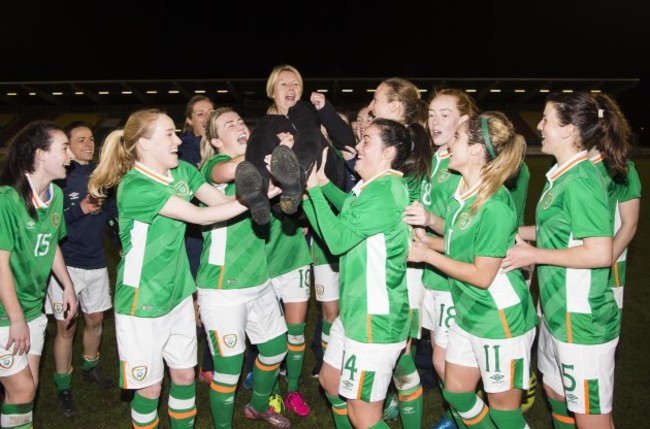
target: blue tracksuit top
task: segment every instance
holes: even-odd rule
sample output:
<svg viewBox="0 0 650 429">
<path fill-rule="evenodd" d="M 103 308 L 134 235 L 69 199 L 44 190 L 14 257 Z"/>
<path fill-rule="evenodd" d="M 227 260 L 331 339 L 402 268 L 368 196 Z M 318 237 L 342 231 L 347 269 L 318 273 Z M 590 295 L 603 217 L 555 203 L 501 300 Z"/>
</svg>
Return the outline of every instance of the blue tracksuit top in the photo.
<svg viewBox="0 0 650 429">
<path fill-rule="evenodd" d="M 64 215 L 67 231 L 67 235 L 60 243 L 66 265 L 77 268 L 90 269 L 103 268 L 107 266 L 105 253 L 104 234 L 107 222 L 117 220 L 117 209 L 114 198 L 107 198 L 101 211 L 97 214 L 83 214 L 80 203 L 87 194 L 87 188 L 90 175 L 97 166 L 93 163 L 83 165 L 71 160 L 66 179 L 55 182 L 62 188 L 64 195 Z"/>
</svg>

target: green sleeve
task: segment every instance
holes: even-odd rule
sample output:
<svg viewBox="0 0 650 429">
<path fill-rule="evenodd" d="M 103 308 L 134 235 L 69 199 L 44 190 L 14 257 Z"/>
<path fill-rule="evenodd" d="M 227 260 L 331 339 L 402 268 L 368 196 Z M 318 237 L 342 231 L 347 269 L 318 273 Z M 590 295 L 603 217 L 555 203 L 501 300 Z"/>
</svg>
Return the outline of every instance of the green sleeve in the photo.
<svg viewBox="0 0 650 429">
<path fill-rule="evenodd" d="M 173 189 L 153 182 L 149 179 L 139 178 L 127 183 L 122 183 L 124 186 L 119 189 L 120 205 L 119 203 L 120 217 L 127 219 L 131 219 L 140 221 L 144 223 L 151 224 L 160 211 L 172 196 Z"/>
<path fill-rule="evenodd" d="M 316 215 L 314 206 L 310 197 L 302 202 L 302 207 L 305 214 L 310 223 L 311 227 L 311 232 L 315 234 L 322 239 L 322 233 L 316 219 Z"/>
<path fill-rule="evenodd" d="M 629 170 L 626 179 L 625 183 L 621 184 L 616 184 L 617 190 L 617 198 L 619 202 L 624 202 L 629 201 L 635 199 L 641 198 L 641 183 L 640 178 L 633 162 L 628 160 L 628 166 Z"/>
<path fill-rule="evenodd" d="M 322 191 L 325 196 L 336 209 L 340 212 L 344 202 L 348 195 L 348 194 L 340 189 L 330 181 L 325 186 L 321 187 Z"/>
<path fill-rule="evenodd" d="M 569 216 L 569 220 L 574 239 L 581 239 L 591 237 L 611 237 L 612 235 L 610 214 L 606 192 L 603 187 L 602 181 L 590 179 L 589 177 L 577 179 L 573 185 L 567 188 L 565 199 L 565 209 Z"/>
<path fill-rule="evenodd" d="M 496 201 L 492 200 L 485 203 L 482 209 L 480 224 L 477 229 L 475 237 L 475 255 L 480 256 L 497 258 L 501 258 L 505 257 L 507 250 L 514 242 L 514 238 L 517 225 L 515 224 L 516 218 L 513 208 L 500 201 Z M 494 219 L 500 219 L 495 223 Z"/>
</svg>

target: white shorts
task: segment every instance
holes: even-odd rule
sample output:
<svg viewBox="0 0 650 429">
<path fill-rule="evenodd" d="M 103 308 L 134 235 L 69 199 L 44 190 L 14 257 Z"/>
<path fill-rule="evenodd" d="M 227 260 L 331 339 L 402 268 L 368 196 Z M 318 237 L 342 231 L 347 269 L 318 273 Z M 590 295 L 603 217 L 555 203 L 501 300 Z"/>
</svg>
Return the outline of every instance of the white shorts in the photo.
<svg viewBox="0 0 650 429">
<path fill-rule="evenodd" d="M 478 337 L 471 334 L 455 324 L 449 329 L 449 342 L 446 354 L 446 362 L 469 367 L 479 368 L 485 391 L 489 393 L 496 393 L 508 391 L 514 389 L 528 389 L 530 372 L 530 353 L 536 332 L 535 327 L 522 335 L 516 337 L 504 339 L 490 339 Z"/>
<path fill-rule="evenodd" d="M 316 300 L 320 302 L 327 302 L 339 300 L 340 292 L 340 283 L 339 262 L 330 264 L 314 265 L 313 270 L 315 288 L 316 296 Z"/>
<path fill-rule="evenodd" d="M 304 302 L 309 300 L 311 283 L 311 265 L 306 265 L 300 268 L 270 279 L 277 296 L 285 303 L 290 302 Z"/>
<path fill-rule="evenodd" d="M 5 348 L 9 339 L 9 331 L 10 327 L 0 327 L 0 377 L 7 377 L 16 374 L 29 365 L 28 359 L 28 355 L 41 356 L 45 338 L 45 332 L 47 324 L 47 317 L 43 314 L 27 323 L 30 333 L 30 348 L 27 354 L 15 355 L 12 354 L 14 346 L 12 344 L 11 351 Z"/>
<path fill-rule="evenodd" d="M 270 283 L 261 286 L 239 290 L 198 289 L 198 302 L 201 319 L 207 335 L 210 340 L 208 343 L 213 356 L 229 357 L 244 353 L 246 346 L 246 334 L 252 344 L 259 344 L 264 343 L 286 332 L 287 328 L 280 303 Z M 248 295 L 248 299 L 243 302 L 240 295 Z"/>
<path fill-rule="evenodd" d="M 422 326 L 427 329 L 433 332 L 433 338 L 435 345 L 443 348 L 447 348 L 448 342 L 448 330 L 454 323 L 456 312 L 452 297 L 451 292 L 425 289 L 424 296 L 423 305 Z"/>
<path fill-rule="evenodd" d="M 85 314 L 99 313 L 112 308 L 109 276 L 107 268 L 93 269 L 90 270 L 81 268 L 71 267 L 67 266 L 68 271 L 75 288 L 75 290 L 81 310 Z M 54 318 L 60 321 L 65 320 L 63 309 L 63 289 L 52 274 L 49 281 L 45 300 L 45 308 L 46 314 L 53 314 Z"/>
<path fill-rule="evenodd" d="M 343 326 L 339 316 L 333 323 L 330 332 L 330 338 L 323 360 L 333 367 L 340 370 L 339 395 L 349 399 L 360 399 L 366 402 L 375 402 L 385 399 L 388 387 L 392 379 L 394 367 L 401 353 L 404 349 L 406 342 L 387 344 L 374 344 L 362 343 L 346 338 Z"/>
<path fill-rule="evenodd" d="M 587 345 L 565 343 L 554 338 L 550 333 L 546 325 L 542 323 L 538 345 L 538 369 L 543 373 L 543 382 L 555 392 L 565 397 L 568 409 L 574 413 L 583 414 L 604 414 L 611 413 L 614 387 L 615 354 L 618 338 L 603 344 Z"/>
<path fill-rule="evenodd" d="M 115 314 L 116 335 L 120 362 L 120 386 L 124 389 L 138 389 L 150 386 L 162 381 L 164 376 L 165 362 L 170 368 L 181 369 L 192 368 L 197 365 L 197 345 L 195 317 L 193 299 L 189 296 L 167 314 L 163 316 L 152 318 L 144 318 L 121 314 Z"/>
</svg>

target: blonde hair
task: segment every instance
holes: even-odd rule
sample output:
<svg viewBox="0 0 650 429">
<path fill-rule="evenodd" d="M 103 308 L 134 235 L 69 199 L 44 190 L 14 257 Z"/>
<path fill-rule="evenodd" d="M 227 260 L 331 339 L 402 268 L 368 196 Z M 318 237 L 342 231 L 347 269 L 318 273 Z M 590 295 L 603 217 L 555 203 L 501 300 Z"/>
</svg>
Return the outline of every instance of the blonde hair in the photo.
<svg viewBox="0 0 650 429">
<path fill-rule="evenodd" d="M 211 143 L 212 138 L 219 138 L 217 120 L 220 116 L 228 112 L 235 112 L 231 107 L 221 107 L 214 110 L 210 115 L 206 124 L 206 131 L 201 141 L 200 148 L 200 153 L 201 157 L 199 165 L 199 169 L 203 166 L 205 162 L 214 156 L 217 152 L 216 148 Z"/>
<path fill-rule="evenodd" d="M 118 185 L 122 178 L 133 166 L 137 158 L 136 144 L 140 138 L 145 137 L 150 138 L 154 131 L 154 123 L 163 112 L 157 109 L 144 109 L 135 112 L 129 116 L 123 130 L 112 131 L 105 139 L 100 154 L 100 161 L 90 178 L 88 189 L 91 196 L 99 198 L 106 197 L 106 191 Z"/>
<path fill-rule="evenodd" d="M 482 180 L 478 194 L 470 209 L 470 213 L 475 214 L 485 202 L 498 191 L 505 181 L 517 173 L 524 159 L 526 148 L 526 143 L 523 137 L 515 132 L 513 123 L 502 112 L 494 111 L 489 111 L 473 117 L 467 121 L 467 131 L 470 144 L 481 144 L 485 146 L 484 156 L 486 161 L 481 174 Z M 495 156 L 493 157 L 489 152 L 483 131 L 483 118 L 485 118 L 487 134 Z"/>
<path fill-rule="evenodd" d="M 281 73 L 286 71 L 294 74 L 299 84 L 301 91 L 304 87 L 303 83 L 303 79 L 299 71 L 294 67 L 290 65 L 277 65 L 271 72 L 267 80 L 266 89 L 267 97 L 273 99 L 274 88 L 278 80 Z"/>
</svg>

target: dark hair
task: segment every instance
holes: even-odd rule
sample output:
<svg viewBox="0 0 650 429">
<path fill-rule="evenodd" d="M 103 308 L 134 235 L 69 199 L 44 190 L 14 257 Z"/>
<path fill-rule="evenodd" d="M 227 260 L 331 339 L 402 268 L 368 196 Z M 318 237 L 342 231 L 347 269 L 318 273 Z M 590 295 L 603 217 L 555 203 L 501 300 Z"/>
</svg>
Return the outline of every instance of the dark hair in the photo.
<svg viewBox="0 0 650 429">
<path fill-rule="evenodd" d="M 624 183 L 627 179 L 628 170 L 627 162 L 632 151 L 633 146 L 631 142 L 632 138 L 632 133 L 628 122 L 615 100 L 608 95 L 603 93 L 599 93 L 593 95 L 599 106 L 599 123 L 602 125 L 603 133 L 597 144 L 597 148 L 604 156 L 604 161 L 609 174 L 616 183 Z"/>
<path fill-rule="evenodd" d="M 86 122 L 78 120 L 79 121 L 74 121 L 66 125 L 63 129 L 63 130 L 68 137 L 69 139 L 71 136 L 71 134 L 74 129 L 85 127 L 84 128 L 93 129 Z"/>
<path fill-rule="evenodd" d="M 381 118 L 377 118 L 370 124 L 378 127 L 380 132 L 380 137 L 385 147 L 395 147 L 396 151 L 396 155 L 391 164 L 391 168 L 400 171 L 404 173 L 404 166 L 412 150 L 411 147 L 412 146 L 411 137 L 409 131 L 405 126 L 398 122 L 393 120 Z"/>
<path fill-rule="evenodd" d="M 546 103 L 552 103 L 555 108 L 558 119 L 561 126 L 572 125 L 576 128 L 580 136 L 579 149 L 585 149 L 589 150 L 597 145 L 602 135 L 602 128 L 599 123 L 598 113 L 599 107 L 594 97 L 586 93 L 575 92 L 573 93 L 550 93 L 546 99 Z"/>
<path fill-rule="evenodd" d="M 36 151 L 40 149 L 47 152 L 51 146 L 53 133 L 57 131 L 63 131 L 58 125 L 50 121 L 35 121 L 28 124 L 15 134 L 9 142 L 5 159 L 0 170 L 0 185 L 11 186 L 21 195 L 25 203 L 25 206 L 29 214 L 33 219 L 37 219 L 37 214 L 36 209 L 32 200 L 32 191 L 25 174 L 34 172 Z"/>
<path fill-rule="evenodd" d="M 194 95 L 188 102 L 186 106 L 185 113 L 185 120 L 184 124 L 183 133 L 193 128 L 190 122 L 195 104 L 202 101 L 209 101 L 214 107 L 214 103 L 209 97 L 201 95 Z"/>
</svg>

